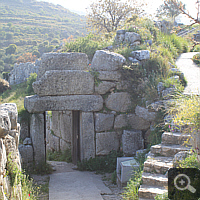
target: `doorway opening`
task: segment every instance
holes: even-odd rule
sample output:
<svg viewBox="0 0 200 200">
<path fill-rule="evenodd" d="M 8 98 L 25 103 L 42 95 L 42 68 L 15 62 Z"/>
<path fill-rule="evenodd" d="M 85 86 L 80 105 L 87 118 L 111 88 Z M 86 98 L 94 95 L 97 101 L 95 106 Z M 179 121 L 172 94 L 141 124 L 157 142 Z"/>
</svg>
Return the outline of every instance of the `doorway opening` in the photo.
<svg viewBox="0 0 200 200">
<path fill-rule="evenodd" d="M 78 161 L 80 161 L 80 111 L 73 111 L 72 114 L 72 162 L 73 164 L 77 164 Z"/>
</svg>

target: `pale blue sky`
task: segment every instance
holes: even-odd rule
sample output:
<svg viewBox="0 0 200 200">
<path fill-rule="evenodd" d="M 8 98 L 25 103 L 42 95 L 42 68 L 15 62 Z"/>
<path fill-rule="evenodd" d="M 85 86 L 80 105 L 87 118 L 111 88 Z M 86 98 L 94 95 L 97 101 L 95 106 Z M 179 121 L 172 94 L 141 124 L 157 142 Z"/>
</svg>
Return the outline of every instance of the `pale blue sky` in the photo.
<svg viewBox="0 0 200 200">
<path fill-rule="evenodd" d="M 96 0 L 41 0 L 48 2 L 61 5 L 66 8 L 73 11 L 78 11 L 84 13 L 86 13 L 86 8 L 89 7 L 90 4 Z M 163 0 L 143 0 L 146 1 L 148 4 L 147 12 L 149 12 L 152 14 L 154 13 L 159 6 L 160 5 L 163 3 Z M 186 7 L 192 15 L 193 14 L 196 18 L 195 2 L 198 0 L 182 0 L 183 3 L 186 4 Z M 124 0 L 123 0 L 121 1 L 126 1 Z"/>
</svg>

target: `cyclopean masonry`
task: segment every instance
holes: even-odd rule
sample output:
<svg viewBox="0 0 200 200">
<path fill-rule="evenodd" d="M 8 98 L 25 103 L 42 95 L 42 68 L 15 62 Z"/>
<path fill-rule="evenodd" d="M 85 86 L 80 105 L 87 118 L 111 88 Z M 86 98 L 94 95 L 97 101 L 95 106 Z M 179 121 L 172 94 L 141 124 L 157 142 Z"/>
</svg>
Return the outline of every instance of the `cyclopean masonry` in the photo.
<svg viewBox="0 0 200 200">
<path fill-rule="evenodd" d="M 144 148 L 144 134 L 149 131 L 150 127 L 155 118 L 155 112 L 150 112 L 145 108 L 137 107 L 136 112 L 132 113 L 127 112 L 131 106 L 131 99 L 130 95 L 126 90 L 127 83 L 121 80 L 120 68 L 122 67 L 126 60 L 122 55 L 107 51 L 99 50 L 95 53 L 90 67 L 88 64 L 88 59 L 86 54 L 80 53 L 47 53 L 42 56 L 37 81 L 33 83 L 33 88 L 36 95 L 26 97 L 24 102 L 26 110 L 31 113 L 30 128 L 30 135 L 32 140 L 35 162 L 45 161 L 45 142 L 47 150 L 57 151 L 62 150 L 71 149 L 73 159 L 75 164 L 79 160 L 93 158 L 96 156 L 106 155 L 113 150 L 119 150 L 121 146 L 126 149 L 127 155 L 134 155 L 137 150 Z M 52 116 L 45 114 L 46 111 L 52 111 Z M 128 143 L 130 136 L 132 143 L 138 145 L 132 145 Z M 127 141 L 122 145 L 120 144 L 124 141 Z M 129 131 L 124 131 L 128 127 Z M 148 57 L 142 56 L 146 59 Z"/>
</svg>

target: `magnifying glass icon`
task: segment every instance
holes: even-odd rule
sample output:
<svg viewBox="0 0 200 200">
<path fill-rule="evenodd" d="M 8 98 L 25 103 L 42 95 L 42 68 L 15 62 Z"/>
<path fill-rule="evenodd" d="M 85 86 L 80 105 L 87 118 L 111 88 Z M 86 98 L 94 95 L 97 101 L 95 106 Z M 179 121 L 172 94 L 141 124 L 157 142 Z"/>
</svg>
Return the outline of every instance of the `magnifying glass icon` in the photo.
<svg viewBox="0 0 200 200">
<path fill-rule="evenodd" d="M 174 180 L 174 183 L 175 187 L 179 190 L 183 190 L 181 191 L 188 189 L 191 193 L 195 193 L 196 191 L 196 189 L 192 186 L 189 184 L 191 183 L 190 179 L 187 175 L 183 174 L 180 174 L 176 176 Z M 177 182 L 180 183 L 181 186 L 186 186 L 184 187 L 179 187 L 177 184 Z M 186 181 L 184 179 L 187 179 L 187 184 Z M 180 179 L 180 180 L 177 179 L 181 178 Z"/>
</svg>

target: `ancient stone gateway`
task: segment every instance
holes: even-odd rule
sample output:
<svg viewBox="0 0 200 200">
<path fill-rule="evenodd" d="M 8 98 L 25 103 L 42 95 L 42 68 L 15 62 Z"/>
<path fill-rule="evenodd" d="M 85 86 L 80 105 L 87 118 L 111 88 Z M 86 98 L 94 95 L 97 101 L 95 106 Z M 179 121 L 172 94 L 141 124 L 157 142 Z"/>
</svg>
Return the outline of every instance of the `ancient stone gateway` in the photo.
<svg viewBox="0 0 200 200">
<path fill-rule="evenodd" d="M 54 142 L 57 142 L 60 149 L 67 145 L 71 150 L 74 164 L 79 160 L 93 158 L 100 155 L 106 155 L 112 150 L 119 150 L 122 141 L 123 127 L 129 125 L 134 129 L 140 130 L 142 136 L 142 132 L 147 132 L 150 126 L 150 121 L 143 119 L 134 113 L 130 115 L 133 120 L 129 122 L 126 121 L 128 115 L 127 111 L 131 105 L 130 95 L 124 90 L 127 88 L 126 83 L 120 81 L 121 74 L 118 71 L 125 61 L 124 57 L 118 54 L 100 50 L 95 53 L 91 66 L 88 66 L 88 59 L 86 54 L 80 53 L 47 53 L 42 56 L 37 81 L 33 83 L 33 88 L 36 95 L 26 97 L 24 103 L 26 110 L 31 113 L 30 126 L 30 135 L 32 139 L 34 154 L 34 158 L 36 162 L 45 161 L 45 155 L 46 129 L 45 124 L 46 118 L 45 111 L 51 111 L 54 115 L 52 120 L 58 119 L 63 121 L 62 125 L 58 125 L 58 127 L 50 137 L 54 137 Z M 144 147 L 142 138 L 131 151 L 133 155 L 137 149 L 141 149 Z M 89 69 L 95 71 L 95 73 L 89 72 Z M 97 77 L 99 82 L 96 85 Z M 117 91 L 114 94 L 113 90 Z"/>
</svg>

